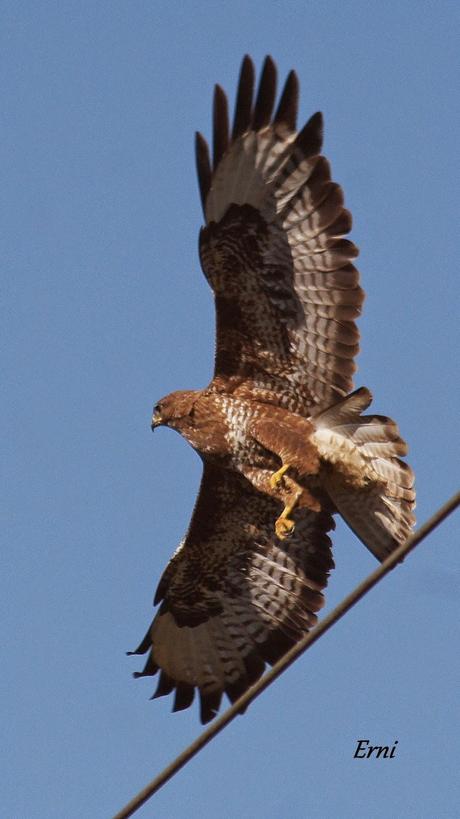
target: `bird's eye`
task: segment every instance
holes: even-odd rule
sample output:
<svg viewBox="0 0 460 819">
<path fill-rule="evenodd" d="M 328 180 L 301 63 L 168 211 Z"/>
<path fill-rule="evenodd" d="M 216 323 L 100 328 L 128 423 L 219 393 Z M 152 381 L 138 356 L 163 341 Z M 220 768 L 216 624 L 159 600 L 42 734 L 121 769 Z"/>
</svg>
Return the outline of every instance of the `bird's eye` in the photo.
<svg viewBox="0 0 460 819">
<path fill-rule="evenodd" d="M 156 404 L 154 407 L 153 412 L 155 414 L 160 414 L 160 404 Z"/>
</svg>

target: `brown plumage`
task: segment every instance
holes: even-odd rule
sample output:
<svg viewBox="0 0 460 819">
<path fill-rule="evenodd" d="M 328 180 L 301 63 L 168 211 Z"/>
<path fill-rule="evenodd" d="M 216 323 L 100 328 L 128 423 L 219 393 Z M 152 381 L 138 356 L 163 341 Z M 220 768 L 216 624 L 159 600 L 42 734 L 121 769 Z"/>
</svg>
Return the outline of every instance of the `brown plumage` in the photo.
<svg viewBox="0 0 460 819">
<path fill-rule="evenodd" d="M 216 298 L 216 350 L 214 378 L 206 390 L 177 392 L 161 400 L 155 409 L 151 427 L 167 425 L 181 433 L 203 458 L 204 473 L 189 531 L 162 576 L 155 600 L 160 609 L 136 653 L 150 653 L 141 676 L 160 674 L 155 697 L 175 691 L 173 711 L 189 707 L 198 688 L 203 723 L 215 716 L 224 692 L 233 701 L 314 624 L 333 563 L 328 532 L 334 527 L 332 514 L 338 512 L 380 561 L 408 536 L 413 524 L 414 491 L 412 470 L 399 458 L 408 451 L 393 421 L 383 416 L 362 416 L 372 399 L 365 387 L 350 394 L 359 335 L 354 320 L 359 316 L 364 296 L 355 266 L 356 246 L 345 237 L 351 227 L 351 216 L 344 207 L 341 187 L 331 181 L 329 163 L 321 154 L 322 118 L 318 112 L 297 133 L 298 81 L 294 71 L 289 74 L 276 111 L 276 66 L 267 56 L 254 102 L 254 67 L 248 56 L 242 62 L 233 126 L 230 130 L 226 95 L 218 85 L 214 95 L 212 164 L 206 140 L 197 133 L 196 156 L 200 192 L 206 224 L 199 237 L 202 268 Z"/>
</svg>

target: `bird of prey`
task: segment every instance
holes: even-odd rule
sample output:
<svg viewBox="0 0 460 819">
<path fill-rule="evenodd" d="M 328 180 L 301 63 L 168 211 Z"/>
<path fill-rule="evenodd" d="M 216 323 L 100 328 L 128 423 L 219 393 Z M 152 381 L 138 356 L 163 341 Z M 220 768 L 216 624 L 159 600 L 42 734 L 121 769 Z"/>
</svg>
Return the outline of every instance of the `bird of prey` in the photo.
<svg viewBox="0 0 460 819">
<path fill-rule="evenodd" d="M 224 692 L 233 702 L 315 624 L 333 561 L 328 533 L 334 526 L 333 515 L 338 512 L 378 560 L 384 560 L 411 532 L 415 499 L 413 471 L 400 457 L 408 452 L 395 423 L 385 416 L 363 414 L 373 398 L 366 387 L 351 392 L 359 336 L 355 321 L 360 313 L 364 295 L 354 263 L 358 248 L 345 237 L 351 229 L 351 215 L 344 207 L 342 189 L 331 180 L 330 165 L 322 154 L 322 115 L 317 112 L 297 131 L 298 79 L 291 70 L 275 110 L 277 69 L 271 57 L 266 57 L 255 96 L 253 62 L 246 56 L 242 62 L 232 129 L 229 125 L 227 97 L 218 85 L 214 94 L 212 158 L 202 135 L 196 135 L 196 160 L 205 224 L 200 233 L 199 247 L 202 270 L 214 294 L 216 313 L 215 375 L 206 389 L 174 392 L 156 404 L 151 427 L 167 426 L 181 433 L 203 460 L 203 476 L 190 527 L 163 574 L 154 601 L 160 608 L 135 654 L 149 653 L 144 669 L 134 676 L 160 675 L 154 698 L 175 691 L 174 712 L 188 707 L 199 691 L 202 723 L 215 717 Z"/>
</svg>

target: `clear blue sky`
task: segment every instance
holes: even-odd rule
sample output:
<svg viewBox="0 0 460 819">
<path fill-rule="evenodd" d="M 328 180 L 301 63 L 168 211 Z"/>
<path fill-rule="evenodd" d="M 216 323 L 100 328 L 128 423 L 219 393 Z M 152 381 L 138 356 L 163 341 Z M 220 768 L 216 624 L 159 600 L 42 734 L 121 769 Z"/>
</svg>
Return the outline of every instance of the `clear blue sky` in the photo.
<svg viewBox="0 0 460 819">
<path fill-rule="evenodd" d="M 188 525 L 201 472 L 198 458 L 180 437 L 166 429 L 152 437 L 148 424 L 154 401 L 172 389 L 204 386 L 212 375 L 214 305 L 198 264 L 197 238 L 201 217 L 192 150 L 193 131 L 210 132 L 211 85 L 219 80 L 233 97 L 241 58 L 249 51 L 259 68 L 264 54 L 272 53 L 283 76 L 293 66 L 301 77 L 301 119 L 323 109 L 326 125 L 325 149 L 354 217 L 353 240 L 362 248 L 359 264 L 367 297 L 361 328 L 362 346 L 356 383 L 373 389 L 376 411 L 395 416 L 408 443 L 417 477 L 419 521 L 425 520 L 456 488 L 458 477 L 458 132 L 458 7 L 456 2 L 311 2 L 295 0 L 256 2 L 7 2 L 2 3 L 1 39 L 4 128 L 1 142 L 2 268 L 6 275 L 6 319 L 3 323 L 7 390 L 3 413 L 7 513 L 2 592 L 2 816 L 17 819 L 108 818 L 200 732 L 196 709 L 172 716 L 168 699 L 149 702 L 153 681 L 130 679 L 140 661 L 123 653 L 137 644 L 152 617 L 151 601 L 160 573 Z M 458 816 L 454 783 L 458 765 L 458 634 L 458 513 L 432 536 L 143 809 L 138 816 L 169 818 L 313 819 Z M 376 565 L 372 557 L 341 523 L 334 536 L 336 565 L 328 592 L 328 610 Z M 395 760 L 363 761 L 352 758 L 359 737 L 380 744 L 399 743 Z"/>
</svg>

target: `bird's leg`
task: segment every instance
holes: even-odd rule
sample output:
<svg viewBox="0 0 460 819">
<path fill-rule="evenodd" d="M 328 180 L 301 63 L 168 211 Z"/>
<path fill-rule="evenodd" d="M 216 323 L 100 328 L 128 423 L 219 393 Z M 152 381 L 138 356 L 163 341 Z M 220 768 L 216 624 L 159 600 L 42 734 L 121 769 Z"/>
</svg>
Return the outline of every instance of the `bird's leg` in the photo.
<svg viewBox="0 0 460 819">
<path fill-rule="evenodd" d="M 289 482 L 293 490 L 285 501 L 285 505 L 281 514 L 275 522 L 275 531 L 277 536 L 280 540 L 284 539 L 294 531 L 295 523 L 289 516 L 297 504 L 303 493 L 303 488 L 291 480 Z"/>
<path fill-rule="evenodd" d="M 282 465 L 277 471 L 270 476 L 270 485 L 272 489 L 276 489 L 278 486 L 287 470 L 290 468 L 290 464 L 287 463 Z"/>
<path fill-rule="evenodd" d="M 271 475 L 269 480 L 270 488 L 280 493 L 285 505 L 281 514 L 275 522 L 275 531 L 278 538 L 283 540 L 294 531 L 295 523 L 289 516 L 299 500 L 303 493 L 303 490 L 291 477 L 285 476 L 290 467 L 290 463 L 284 463 L 276 472 Z M 284 491 L 287 487 L 288 492 Z M 279 485 L 282 484 L 282 489 Z"/>
</svg>

